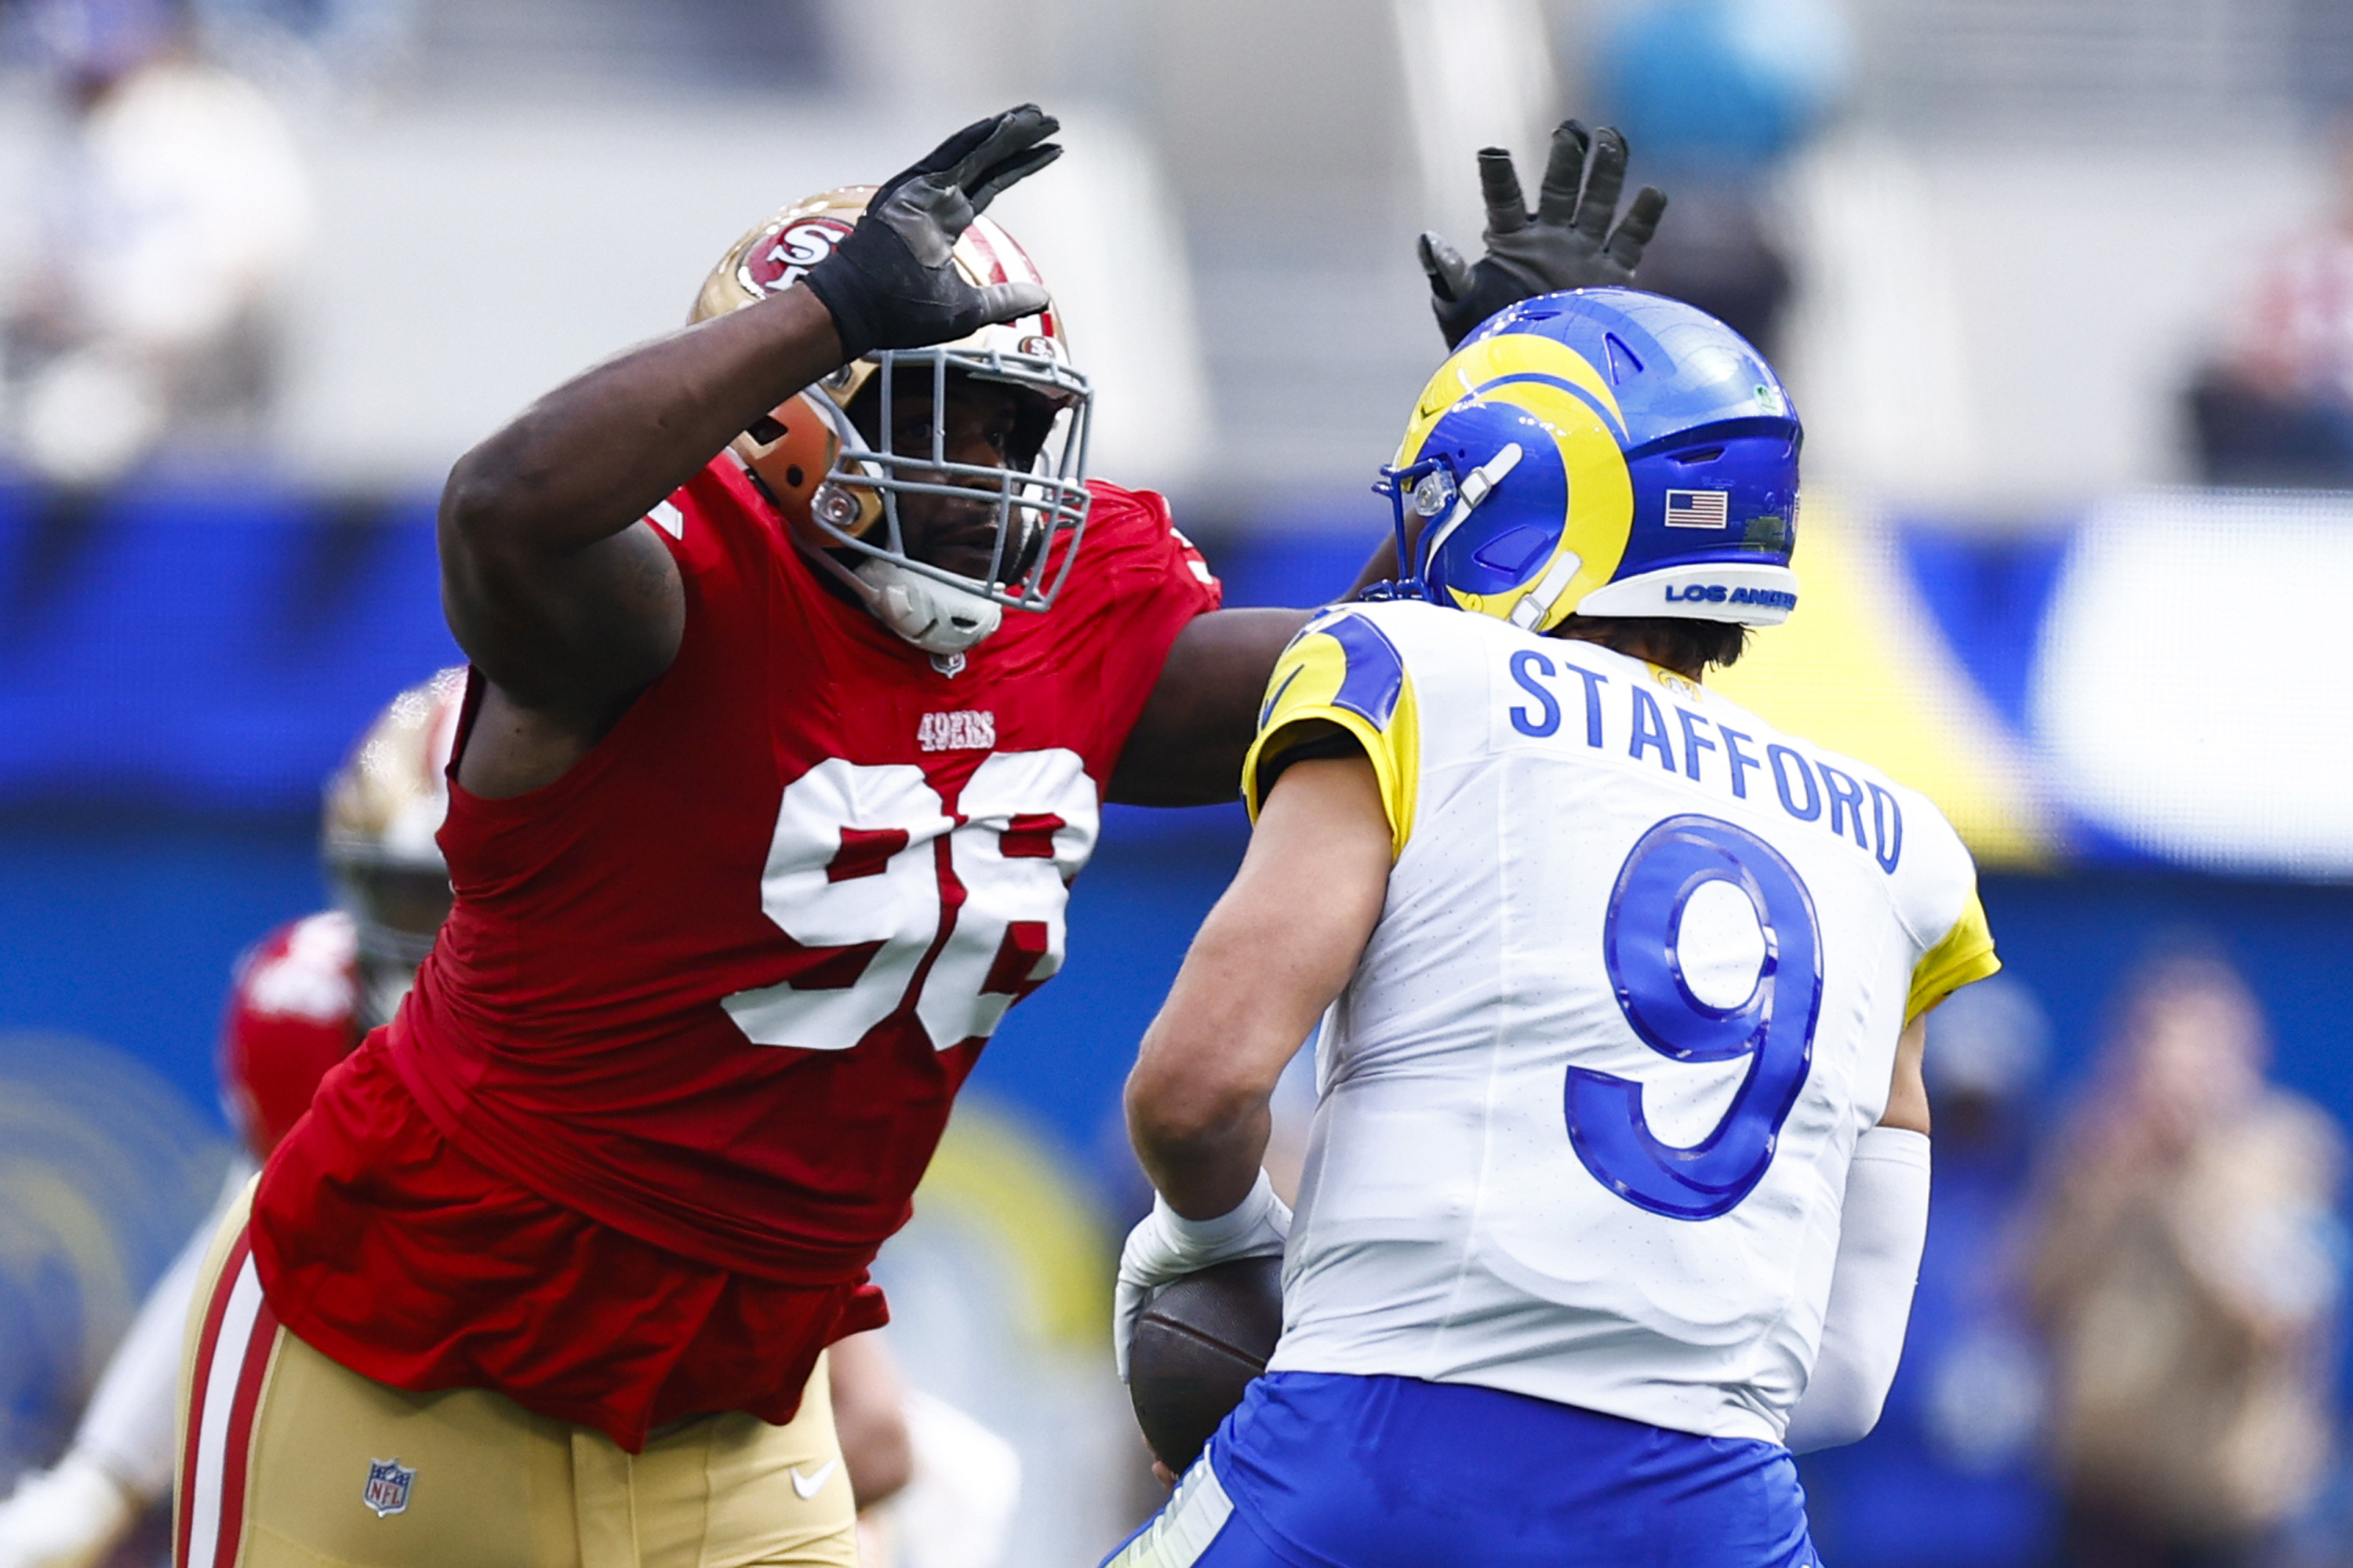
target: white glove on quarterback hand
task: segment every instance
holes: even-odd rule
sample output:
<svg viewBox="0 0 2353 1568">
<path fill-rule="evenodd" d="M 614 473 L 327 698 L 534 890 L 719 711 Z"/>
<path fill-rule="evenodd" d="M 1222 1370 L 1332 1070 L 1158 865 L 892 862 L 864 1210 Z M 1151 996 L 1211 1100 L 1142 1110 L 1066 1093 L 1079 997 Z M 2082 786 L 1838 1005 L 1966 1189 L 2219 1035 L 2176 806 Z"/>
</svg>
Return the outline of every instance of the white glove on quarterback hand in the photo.
<svg viewBox="0 0 2353 1568">
<path fill-rule="evenodd" d="M 1129 1347 L 1137 1321 L 1152 1298 L 1162 1288 L 1186 1276 L 1222 1262 L 1283 1254 L 1293 1212 L 1274 1192 L 1263 1169 L 1247 1197 L 1229 1213 L 1204 1221 L 1186 1220 L 1156 1194 L 1153 1212 L 1134 1226 L 1123 1247 L 1115 1293 L 1113 1333 L 1116 1363 L 1122 1383 L 1127 1381 Z"/>
<path fill-rule="evenodd" d="M 77 1453 L 69 1453 L 53 1469 L 24 1475 L 12 1496 L 0 1504 L 0 1568 L 85 1568 L 104 1559 L 133 1520 L 132 1501 L 108 1470 Z"/>
</svg>

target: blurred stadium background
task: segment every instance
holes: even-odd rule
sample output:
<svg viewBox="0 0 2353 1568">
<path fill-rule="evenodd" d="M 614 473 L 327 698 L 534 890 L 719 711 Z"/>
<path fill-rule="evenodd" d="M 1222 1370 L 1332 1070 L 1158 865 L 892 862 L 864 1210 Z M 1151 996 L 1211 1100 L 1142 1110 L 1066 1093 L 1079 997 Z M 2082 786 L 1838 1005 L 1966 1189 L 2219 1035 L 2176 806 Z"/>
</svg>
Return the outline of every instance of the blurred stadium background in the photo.
<svg viewBox="0 0 2353 1568">
<path fill-rule="evenodd" d="M 1805 612 L 1725 679 L 1743 701 L 1927 789 L 1970 836 L 2008 968 L 1997 1001 L 1947 1026 L 1952 1103 L 1997 1107 L 1992 1134 L 1947 1151 L 1913 1349 L 1881 1433 L 1810 1470 L 1824 1552 L 1840 1563 L 2038 1563 L 2071 1541 L 2064 1336 L 2035 1313 L 2036 1205 L 2069 1157 L 2066 1118 L 2157 962 L 2189 952 L 2244 976 L 2281 1088 L 2353 1118 L 2353 677 L 2341 629 L 2353 574 L 2353 16 L 2343 0 L 9 0 L 0 14 L 0 1479 L 50 1459 L 142 1290 L 210 1200 L 227 1151 L 211 1056 L 227 975 L 242 947 L 325 901 L 314 853 L 319 781 L 389 694 L 457 658 L 438 614 L 428 520 L 447 464 L 530 397 L 593 359 L 680 321 L 705 267 L 747 223 L 801 191 L 886 175 L 964 118 L 1031 96 L 1064 115 L 1070 158 L 997 209 L 1043 265 L 1100 392 L 1096 471 L 1167 491 L 1238 603 L 1311 603 L 1342 589 L 1387 523 L 1366 484 L 1439 352 L 1411 244 L 1423 227 L 1475 241 L 1474 148 L 1505 142 L 1529 169 L 1565 112 L 1627 126 L 1638 175 L 1675 197 L 1649 272 L 1760 336 L 1788 375 L 1809 427 Z M 1243 842 L 1240 811 L 1113 811 L 1077 901 L 1071 965 L 993 1044 L 913 1228 L 883 1255 L 913 1377 L 1015 1439 L 1028 1478 L 1011 1562 L 1090 1563 L 1145 1506 L 1147 1484 L 1105 1352 L 1110 1245 L 1143 1192 L 1116 1127 L 1116 1092 L 1136 1039 Z M 2283 1209 L 2302 1249 L 2213 1267 L 2304 1282 L 2290 1306 L 2331 1422 L 2346 1403 L 2333 1347 L 2342 1248 L 2329 1176 Z M 2353 1491 L 2333 1457 L 2263 1526 L 2263 1550 L 2330 1563 L 2353 1558 Z M 176 26 L 212 74 L 127 103 L 150 48 Z"/>
</svg>

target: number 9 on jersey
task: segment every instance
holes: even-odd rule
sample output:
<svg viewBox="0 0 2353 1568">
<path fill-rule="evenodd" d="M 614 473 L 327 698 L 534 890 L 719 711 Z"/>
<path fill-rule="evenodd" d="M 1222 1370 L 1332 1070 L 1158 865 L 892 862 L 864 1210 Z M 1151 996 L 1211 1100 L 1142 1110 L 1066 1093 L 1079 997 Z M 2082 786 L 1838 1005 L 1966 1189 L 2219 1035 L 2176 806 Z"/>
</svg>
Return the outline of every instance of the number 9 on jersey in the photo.
<svg viewBox="0 0 2353 1568">
<path fill-rule="evenodd" d="M 1752 832 L 1719 819 L 1688 813 L 1662 821 L 1643 834 L 1630 853 L 1609 896 L 1603 938 L 1605 967 L 1620 1011 L 1644 1045 L 1676 1063 L 1709 1063 L 1749 1057 L 1749 1066 L 1721 1121 L 1694 1145 L 1670 1145 L 1653 1135 L 1644 1116 L 1641 1084 L 1573 1065 L 1567 1071 L 1564 1107 L 1569 1139 L 1582 1163 L 1606 1187 L 1649 1213 L 1693 1222 L 1717 1217 L 1736 1207 L 1761 1180 L 1773 1158 L 1778 1135 L 1808 1077 L 1823 989 L 1819 922 L 1811 895 L 1786 858 Z M 1679 940 L 1695 895 L 1715 884 L 1727 884 L 1752 905 L 1765 946 L 1756 981 L 1745 999 L 1723 1006 L 1704 999 L 1683 964 Z"/>
</svg>

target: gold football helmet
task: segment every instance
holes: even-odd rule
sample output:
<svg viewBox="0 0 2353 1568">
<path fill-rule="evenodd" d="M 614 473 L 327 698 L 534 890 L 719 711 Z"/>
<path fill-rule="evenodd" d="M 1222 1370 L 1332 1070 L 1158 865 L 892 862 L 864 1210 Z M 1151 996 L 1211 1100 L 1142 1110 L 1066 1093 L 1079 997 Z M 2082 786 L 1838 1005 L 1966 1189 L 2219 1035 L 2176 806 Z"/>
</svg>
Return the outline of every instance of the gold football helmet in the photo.
<svg viewBox="0 0 2353 1568">
<path fill-rule="evenodd" d="M 1045 309 L 934 348 L 876 351 L 839 369 L 772 411 L 732 444 L 740 460 L 778 503 L 799 543 L 837 571 L 893 630 L 938 654 L 954 654 L 995 630 L 998 605 L 1040 611 L 1050 606 L 1075 556 L 1089 502 L 1083 476 L 1092 390 L 1072 366 L 1059 314 L 1050 303 Z M 819 193 L 784 208 L 738 239 L 704 281 L 690 319 L 711 320 L 789 287 L 831 253 L 859 220 L 876 187 L 852 186 Z M 952 461 L 944 454 L 944 421 L 933 420 L 930 450 L 894 450 L 892 402 L 902 392 L 943 403 L 953 376 L 996 383 L 1022 393 L 1013 448 L 1002 468 Z M 986 579 L 958 574 L 908 556 L 897 509 L 901 495 L 936 494 L 969 499 L 976 489 L 995 493 L 997 529 L 991 572 Z M 974 284 L 1043 281 L 1025 250 L 993 219 L 983 214 L 958 238 L 951 259 Z M 849 410 L 871 397 L 873 435 L 863 434 Z M 865 557 L 854 574 L 825 552 L 845 548 Z M 1049 577 L 1050 546 L 1065 532 L 1071 541 Z"/>
<path fill-rule="evenodd" d="M 376 718 L 326 786 L 321 853 L 336 902 L 355 923 L 365 1022 L 369 1027 L 389 1019 L 428 951 L 453 900 L 446 864 L 436 839 L 449 805 L 446 777 L 462 707 L 465 671 L 452 667 L 396 695 Z"/>
</svg>

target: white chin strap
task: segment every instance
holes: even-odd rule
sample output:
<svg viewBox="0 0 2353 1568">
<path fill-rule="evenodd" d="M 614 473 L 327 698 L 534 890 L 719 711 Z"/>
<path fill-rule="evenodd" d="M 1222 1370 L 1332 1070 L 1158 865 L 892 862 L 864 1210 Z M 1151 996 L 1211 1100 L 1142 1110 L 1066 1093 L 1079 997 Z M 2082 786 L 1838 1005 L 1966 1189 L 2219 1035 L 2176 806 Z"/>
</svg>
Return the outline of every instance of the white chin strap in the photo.
<svg viewBox="0 0 2353 1568">
<path fill-rule="evenodd" d="M 869 557 L 854 568 L 854 576 L 865 586 L 867 607 L 896 635 L 931 654 L 957 654 L 976 646 L 997 630 L 1003 617 L 1000 606 L 992 599 L 912 571 L 893 561 Z"/>
</svg>

